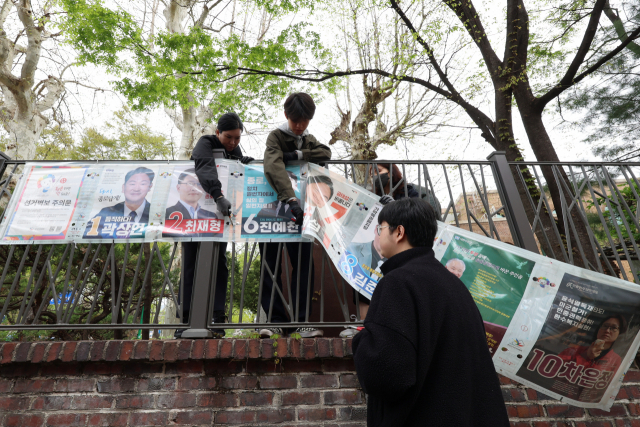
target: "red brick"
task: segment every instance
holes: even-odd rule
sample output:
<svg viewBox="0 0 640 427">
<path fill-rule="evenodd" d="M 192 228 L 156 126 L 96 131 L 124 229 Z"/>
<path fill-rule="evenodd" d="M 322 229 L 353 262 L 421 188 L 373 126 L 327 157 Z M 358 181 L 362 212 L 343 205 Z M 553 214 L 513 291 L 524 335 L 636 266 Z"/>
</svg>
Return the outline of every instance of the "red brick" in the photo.
<svg viewBox="0 0 640 427">
<path fill-rule="evenodd" d="M 83 370 L 83 374 L 88 376 L 97 375 L 117 375 L 121 374 L 123 370 L 124 364 L 113 363 L 99 362 L 94 363 L 90 363 L 84 364 Z"/>
<path fill-rule="evenodd" d="M 231 339 L 222 339 L 220 345 L 219 354 L 219 358 L 226 359 L 232 358 L 233 356 L 233 340 Z"/>
<path fill-rule="evenodd" d="M 226 393 L 202 393 L 197 396 L 197 406 L 204 407 L 212 407 L 216 408 L 229 407 L 238 407 L 238 395 L 234 394 Z"/>
<path fill-rule="evenodd" d="M 640 371 L 638 370 L 630 370 L 632 369 L 628 370 L 623 380 L 623 382 L 640 382 Z"/>
<path fill-rule="evenodd" d="M 248 349 L 248 357 L 254 359 L 260 358 L 260 355 L 261 343 L 259 339 L 251 339 L 247 341 L 249 346 Z"/>
<path fill-rule="evenodd" d="M 46 364 L 42 365 L 40 376 L 54 376 L 58 377 L 67 376 L 80 376 L 82 373 L 82 365 L 78 363 L 66 363 L 62 364 L 56 363 L 58 364 Z M 34 367 L 38 367 L 35 364 Z"/>
<path fill-rule="evenodd" d="M 216 378 L 212 377 L 181 377 L 178 381 L 178 390 L 191 390 L 214 389 L 216 386 Z"/>
<path fill-rule="evenodd" d="M 177 356 L 177 360 L 188 360 L 190 357 L 193 340 L 180 340 L 178 343 Z"/>
<path fill-rule="evenodd" d="M 256 418 L 256 413 L 253 411 L 220 411 L 216 413 L 215 421 L 215 425 L 222 424 L 236 424 L 253 423 Z"/>
<path fill-rule="evenodd" d="M 72 407 L 74 409 L 81 410 L 104 409 L 111 408 L 114 398 L 110 396 L 88 396 L 84 395 L 82 396 L 76 396 L 73 398 Z"/>
<path fill-rule="evenodd" d="M 61 361 L 66 362 L 70 362 L 74 361 L 74 356 L 77 345 L 77 342 L 68 341 L 64 343 L 64 345 L 60 358 Z"/>
<path fill-rule="evenodd" d="M 41 363 L 44 359 L 47 348 L 48 344 L 50 343 L 36 343 L 31 357 L 31 362 L 34 363 Z"/>
<path fill-rule="evenodd" d="M 218 358 L 218 347 L 220 343 L 220 340 L 216 339 L 211 339 L 213 340 L 206 340 L 205 351 L 205 358 L 208 359 L 213 359 Z"/>
<path fill-rule="evenodd" d="M 325 405 L 347 405 L 358 404 L 363 403 L 363 399 L 361 391 L 353 391 L 341 390 L 339 391 L 328 391 L 324 392 L 324 401 Z"/>
<path fill-rule="evenodd" d="M 168 341 L 164 341 L 163 353 L 164 357 L 163 360 L 170 362 L 178 360 L 177 359 L 177 351 L 178 341 L 174 340 L 170 340 Z"/>
<path fill-rule="evenodd" d="M 151 395 L 124 395 L 116 397 L 116 408 L 120 409 L 135 408 L 152 408 L 154 405 L 154 397 Z"/>
<path fill-rule="evenodd" d="M 261 350 L 263 360 L 264 359 L 269 359 L 273 357 L 273 354 L 275 350 L 273 344 L 274 344 L 274 340 L 270 339 L 262 339 L 257 341 L 261 344 Z"/>
<path fill-rule="evenodd" d="M 640 427 L 640 420 L 638 419 L 616 419 L 615 422 L 616 427 Z"/>
<path fill-rule="evenodd" d="M 13 354 L 15 349 L 17 345 L 16 343 L 4 343 L 2 347 L 2 359 L 0 360 L 0 364 L 4 364 L 9 363 L 12 361 Z"/>
<path fill-rule="evenodd" d="M 27 397 L 8 397 L 0 396 L 0 411 L 6 410 L 10 410 L 14 411 L 23 410 L 29 409 L 31 398 Z"/>
<path fill-rule="evenodd" d="M 333 338 L 332 341 L 332 353 L 333 357 L 341 358 L 344 357 L 345 353 L 344 348 L 344 340 L 341 338 Z"/>
<path fill-rule="evenodd" d="M 30 377 L 37 376 L 41 365 L 28 363 L 18 363 L 20 364 L 15 364 L 10 367 L 6 367 L 0 370 L 0 376 L 7 377 Z M 43 366 L 46 367 L 46 365 Z"/>
<path fill-rule="evenodd" d="M 332 420 L 336 419 L 336 409 L 332 408 L 298 408 L 298 419 L 301 421 L 317 421 Z"/>
<path fill-rule="evenodd" d="M 205 346 L 206 342 L 203 340 L 199 339 L 193 341 L 193 346 L 192 346 L 190 358 L 195 360 L 204 358 Z"/>
<path fill-rule="evenodd" d="M 304 375 L 300 377 L 300 384 L 302 388 L 334 388 L 338 387 L 338 380 L 335 375 L 325 374 L 318 375 Z"/>
<path fill-rule="evenodd" d="M 44 422 L 44 416 L 41 414 L 8 414 L 4 420 L 4 427 L 41 427 Z"/>
<path fill-rule="evenodd" d="M 528 418 L 539 417 L 543 415 L 542 406 L 538 405 L 516 405 L 518 406 L 510 405 L 506 405 L 508 414 L 509 417 Z"/>
<path fill-rule="evenodd" d="M 138 392 L 147 391 L 171 391 L 175 390 L 176 386 L 176 378 L 151 377 L 153 378 L 145 378 L 138 380 L 138 384 L 137 389 Z"/>
<path fill-rule="evenodd" d="M 303 358 L 308 359 L 315 359 L 316 357 L 316 339 L 314 338 L 305 338 L 301 340 L 302 342 L 302 354 Z"/>
<path fill-rule="evenodd" d="M 204 364 L 203 361 L 197 360 L 192 361 L 182 361 L 174 363 L 169 363 L 165 364 L 165 373 L 168 375 L 201 374 L 203 372 L 203 368 Z"/>
<path fill-rule="evenodd" d="M 323 370 L 326 372 L 352 372 L 356 370 L 354 364 L 353 359 L 349 359 L 345 358 L 346 359 L 327 359 L 323 361 Z"/>
<path fill-rule="evenodd" d="M 340 377 L 340 387 L 343 388 L 361 388 L 357 375 L 353 374 L 341 374 Z"/>
<path fill-rule="evenodd" d="M 286 389 L 297 388 L 297 377 L 290 375 L 276 375 L 274 376 L 264 376 L 260 377 L 260 389 Z"/>
<path fill-rule="evenodd" d="M 576 427 L 613 427 L 612 423 L 608 421 L 587 421 L 585 422 L 579 422 L 575 423 Z"/>
<path fill-rule="evenodd" d="M 305 391 L 301 392 L 297 391 L 292 391 L 290 392 L 284 392 L 282 395 L 282 405 L 316 405 L 320 404 L 320 392 Z"/>
<path fill-rule="evenodd" d="M 108 340 L 107 345 L 105 352 L 104 360 L 109 361 L 117 361 L 120 353 L 120 348 L 122 344 L 122 341 L 109 341 Z"/>
<path fill-rule="evenodd" d="M 303 360 L 291 359 L 283 360 L 279 365 L 281 369 L 281 372 L 292 373 L 315 373 L 313 372 L 322 373 L 323 371 L 323 360 L 317 358 L 313 360 Z"/>
<path fill-rule="evenodd" d="M 501 375 L 498 375 L 500 383 L 500 384 L 505 385 L 517 385 L 518 383 L 508 378 Z"/>
<path fill-rule="evenodd" d="M 8 393 L 11 389 L 13 385 L 13 381 L 11 380 L 6 380 L 0 379 L 0 393 Z"/>
<path fill-rule="evenodd" d="M 640 398 L 640 387 L 638 386 L 626 386 L 622 388 L 628 393 L 629 398 L 637 399 Z"/>
<path fill-rule="evenodd" d="M 302 357 L 301 344 L 301 340 L 295 339 L 289 339 L 289 347 L 290 357 L 296 358 L 300 358 Z"/>
<path fill-rule="evenodd" d="M 95 380 L 91 379 L 57 379 L 55 386 L 55 392 L 90 392 L 96 390 L 96 384 Z"/>
<path fill-rule="evenodd" d="M 533 427 L 552 427 L 552 423 L 547 421 L 534 421 L 532 424 Z"/>
<path fill-rule="evenodd" d="M 273 357 L 284 358 L 288 357 L 291 355 L 289 351 L 289 340 L 285 338 L 277 338 L 276 343 L 275 352 L 273 353 Z"/>
<path fill-rule="evenodd" d="M 590 414 L 595 417 L 618 417 L 627 415 L 624 406 L 620 404 L 614 404 L 609 411 L 606 411 L 598 409 L 589 409 Z"/>
<path fill-rule="evenodd" d="M 525 401 L 525 395 L 523 389 L 513 388 L 503 388 L 502 391 L 503 398 L 505 402 L 518 402 Z"/>
<path fill-rule="evenodd" d="M 151 345 L 151 341 L 139 341 L 135 343 L 133 354 L 131 359 L 136 360 L 144 360 L 148 359 L 148 352 Z"/>
<path fill-rule="evenodd" d="M 71 404 L 72 398 L 67 396 L 42 396 L 35 399 L 32 409 L 49 411 L 50 410 L 67 410 L 71 408 Z"/>
<path fill-rule="evenodd" d="M 256 411 L 256 423 L 280 423 L 288 421 L 292 421 L 295 417 L 295 409 L 270 409 L 266 410 L 260 410 Z"/>
<path fill-rule="evenodd" d="M 177 412 L 174 422 L 179 425 L 211 425 L 213 418 L 213 413 L 210 411 L 190 411 L 186 412 Z"/>
<path fill-rule="evenodd" d="M 239 376 L 235 377 L 223 377 L 221 383 L 221 387 L 225 389 L 236 389 L 243 390 L 252 389 L 256 389 L 258 384 L 258 379 L 254 376 Z"/>
<path fill-rule="evenodd" d="M 248 348 L 248 340 L 244 339 L 235 339 L 234 341 L 233 339 L 233 344 L 234 350 L 233 348 L 234 358 L 237 359 L 243 359 L 247 358 Z"/>
<path fill-rule="evenodd" d="M 159 361 L 163 360 L 163 342 L 158 340 L 155 340 L 151 342 L 151 344 L 149 354 L 149 360 L 152 361 Z"/>
<path fill-rule="evenodd" d="M 639 416 L 640 414 L 640 404 L 638 403 L 630 403 L 627 405 L 631 415 L 635 416 Z"/>
<path fill-rule="evenodd" d="M 331 357 L 331 340 L 327 338 L 317 338 L 316 344 L 317 346 L 317 356 L 321 358 L 326 358 Z"/>
<path fill-rule="evenodd" d="M 46 354 L 45 362 L 52 362 L 56 360 L 58 360 L 58 358 L 61 352 L 63 346 L 63 342 L 55 342 L 51 343 Z"/>
<path fill-rule="evenodd" d="M 153 426 L 164 425 L 168 424 L 168 412 L 148 412 L 140 413 L 134 412 L 131 416 L 131 426 Z"/>
<path fill-rule="evenodd" d="M 110 412 L 108 413 L 95 413 L 89 414 L 88 419 L 88 426 L 114 427 L 124 427 L 128 425 L 128 420 L 129 414 L 121 412 L 117 413 Z"/>
<path fill-rule="evenodd" d="M 126 341 L 123 341 L 121 346 L 119 358 L 119 361 L 123 361 L 122 362 L 130 360 L 133 353 L 134 345 L 137 344 L 133 341 L 128 341 L 130 340 Z"/>
<path fill-rule="evenodd" d="M 240 406 L 262 406 L 273 405 L 274 393 L 256 392 L 254 393 L 241 393 L 239 396 L 240 402 Z"/>
<path fill-rule="evenodd" d="M 97 388 L 99 393 L 114 393 L 129 392 L 134 391 L 135 385 L 135 380 L 131 378 L 114 378 L 104 381 L 98 381 Z"/>
<path fill-rule="evenodd" d="M 222 360 L 207 360 L 204 365 L 205 374 L 210 375 L 218 376 L 219 375 L 229 375 L 243 373 L 243 368 L 248 363 L 244 361 Z"/>
<path fill-rule="evenodd" d="M 568 405 L 546 405 L 547 412 L 549 416 L 553 417 L 566 418 L 575 418 L 584 416 L 584 409 Z"/>
<path fill-rule="evenodd" d="M 345 356 L 353 356 L 352 342 L 352 338 L 347 338 L 345 341 Z"/>
<path fill-rule="evenodd" d="M 84 362 L 90 360 L 90 355 L 91 347 L 92 343 L 89 341 L 81 341 L 83 342 L 79 342 L 77 347 L 75 360 L 79 362 Z"/>
<path fill-rule="evenodd" d="M 22 342 L 17 345 L 17 346 L 14 353 L 14 359 L 13 357 L 14 362 L 25 362 L 29 360 L 28 358 L 30 350 L 31 350 L 32 344 L 31 342 Z"/>
<path fill-rule="evenodd" d="M 46 423 L 47 427 L 54 426 L 68 427 L 79 426 L 85 426 L 87 423 L 87 414 L 80 414 L 67 413 L 63 414 L 54 414 L 47 417 Z"/>
<path fill-rule="evenodd" d="M 106 346 L 106 342 L 104 341 L 95 341 L 92 346 L 90 360 L 95 362 L 96 361 L 104 360 L 104 350 Z"/>
<path fill-rule="evenodd" d="M 196 395 L 191 393 L 172 393 L 170 394 L 164 394 L 158 395 L 157 408 L 168 408 L 166 409 L 185 408 L 192 407 L 196 406 Z"/>
<path fill-rule="evenodd" d="M 18 379 L 14 386 L 13 393 L 48 393 L 53 392 L 54 388 L 55 381 L 52 379 L 38 379 L 34 380 L 22 379 Z"/>
</svg>

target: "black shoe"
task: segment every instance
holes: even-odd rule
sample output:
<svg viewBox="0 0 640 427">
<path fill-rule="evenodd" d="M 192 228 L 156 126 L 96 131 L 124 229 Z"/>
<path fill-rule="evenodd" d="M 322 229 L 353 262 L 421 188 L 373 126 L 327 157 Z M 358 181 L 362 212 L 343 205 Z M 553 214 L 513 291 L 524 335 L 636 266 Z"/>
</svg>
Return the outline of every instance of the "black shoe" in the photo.
<svg viewBox="0 0 640 427">
<path fill-rule="evenodd" d="M 213 324 L 223 323 L 227 323 L 227 317 L 224 311 L 218 310 L 219 311 L 214 311 L 213 316 Z M 213 333 L 213 338 L 225 338 L 225 331 L 223 327 L 219 328 L 212 328 L 209 330 Z"/>
<path fill-rule="evenodd" d="M 174 333 L 174 339 L 182 339 L 182 333 L 187 330 L 185 329 L 176 329 Z"/>
</svg>

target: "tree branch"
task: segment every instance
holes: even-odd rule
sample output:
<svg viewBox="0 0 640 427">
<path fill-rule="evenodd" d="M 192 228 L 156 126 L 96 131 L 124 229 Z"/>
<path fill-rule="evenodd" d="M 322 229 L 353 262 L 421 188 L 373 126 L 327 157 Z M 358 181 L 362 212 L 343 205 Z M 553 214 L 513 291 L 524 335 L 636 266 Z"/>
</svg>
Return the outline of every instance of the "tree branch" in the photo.
<svg viewBox="0 0 640 427">
<path fill-rule="evenodd" d="M 624 24 L 618 15 L 610 6 L 609 0 L 606 1 L 604 8 L 604 13 L 613 25 L 619 39 L 624 42 L 628 37 L 624 27 Z M 636 57 L 640 57 L 640 45 L 632 42 L 626 47 L 636 55 Z"/>
<path fill-rule="evenodd" d="M 27 33 L 28 43 L 27 51 L 21 71 L 21 79 L 23 79 L 27 87 L 31 87 L 33 85 L 35 76 L 41 53 L 41 49 L 42 39 L 40 31 L 35 25 L 33 20 L 30 0 L 20 0 L 20 3 L 17 8 L 19 18 L 25 28 Z"/>
<path fill-rule="evenodd" d="M 12 0 L 4 0 L 4 1 L 1 8 L 0 9 L 0 31 L 3 31 L 5 21 L 13 6 L 14 5 Z"/>
</svg>

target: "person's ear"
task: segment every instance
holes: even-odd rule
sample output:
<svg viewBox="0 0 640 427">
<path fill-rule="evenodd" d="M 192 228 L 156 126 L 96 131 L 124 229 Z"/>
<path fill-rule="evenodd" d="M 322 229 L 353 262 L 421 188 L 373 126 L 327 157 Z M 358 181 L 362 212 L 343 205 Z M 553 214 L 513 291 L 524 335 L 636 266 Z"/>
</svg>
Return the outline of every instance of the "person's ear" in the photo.
<svg viewBox="0 0 640 427">
<path fill-rule="evenodd" d="M 402 225 L 398 225 L 395 231 L 396 233 L 397 231 L 396 238 L 397 243 L 401 242 L 406 236 L 405 230 L 403 226 Z"/>
<path fill-rule="evenodd" d="M 219 138 L 220 134 L 220 133 L 219 129 L 216 129 L 215 133 L 218 138 Z"/>
<path fill-rule="evenodd" d="M 285 109 L 284 114 L 286 119 L 288 120 L 288 116 L 286 112 L 286 111 Z"/>
</svg>

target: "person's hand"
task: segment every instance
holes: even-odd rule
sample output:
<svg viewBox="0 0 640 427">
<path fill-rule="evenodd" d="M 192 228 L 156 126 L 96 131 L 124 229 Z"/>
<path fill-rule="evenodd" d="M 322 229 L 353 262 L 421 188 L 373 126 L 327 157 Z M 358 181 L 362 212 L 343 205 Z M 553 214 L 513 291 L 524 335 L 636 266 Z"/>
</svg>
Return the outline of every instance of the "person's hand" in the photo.
<svg viewBox="0 0 640 427">
<path fill-rule="evenodd" d="M 231 214 L 231 210 L 232 206 L 230 202 L 223 196 L 222 196 L 216 200 L 217 207 L 218 211 L 222 213 L 225 216 L 230 216 Z"/>
<path fill-rule="evenodd" d="M 600 355 L 604 348 L 604 344 L 605 344 L 604 340 L 597 339 L 590 345 L 586 352 L 587 359 L 592 360 L 596 358 Z"/>
<path fill-rule="evenodd" d="M 389 195 L 383 195 L 379 200 L 379 202 L 383 205 L 385 205 L 395 200 Z"/>
<path fill-rule="evenodd" d="M 253 157 L 247 156 L 243 156 L 242 158 L 241 156 L 240 162 L 243 164 L 247 164 L 255 160 Z"/>
<path fill-rule="evenodd" d="M 283 162 L 286 164 L 284 165 L 288 164 L 289 161 L 298 160 L 298 156 L 297 152 L 293 151 L 294 152 L 284 152 L 283 155 Z"/>
<path fill-rule="evenodd" d="M 288 202 L 292 213 L 295 218 L 291 219 L 294 220 L 297 225 L 302 225 L 304 216 L 304 213 L 297 200 L 292 200 Z"/>
</svg>

